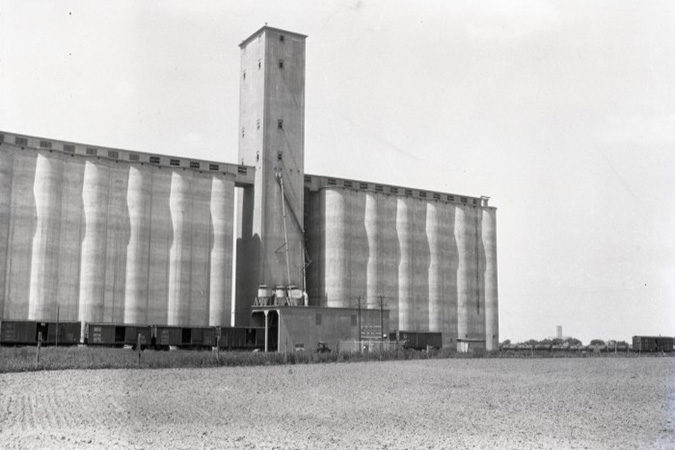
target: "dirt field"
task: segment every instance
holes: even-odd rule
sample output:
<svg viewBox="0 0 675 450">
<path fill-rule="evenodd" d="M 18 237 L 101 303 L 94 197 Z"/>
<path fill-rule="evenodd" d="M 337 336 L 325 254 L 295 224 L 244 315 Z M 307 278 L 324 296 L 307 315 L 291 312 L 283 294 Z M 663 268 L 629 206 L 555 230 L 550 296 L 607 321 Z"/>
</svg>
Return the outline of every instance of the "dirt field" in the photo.
<svg viewBox="0 0 675 450">
<path fill-rule="evenodd" d="M 0 448 L 315 448 L 327 449 L 360 448 L 675 448 L 675 358 L 576 358 L 572 359 L 521 359 L 400 361 L 264 367 L 200 369 L 63 371 L 0 375 Z"/>
</svg>

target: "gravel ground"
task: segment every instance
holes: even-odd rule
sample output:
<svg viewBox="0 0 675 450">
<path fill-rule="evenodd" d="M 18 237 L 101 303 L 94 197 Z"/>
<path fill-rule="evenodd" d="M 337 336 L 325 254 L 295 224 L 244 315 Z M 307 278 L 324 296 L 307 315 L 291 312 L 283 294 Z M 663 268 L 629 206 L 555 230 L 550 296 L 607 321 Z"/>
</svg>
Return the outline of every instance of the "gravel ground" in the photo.
<svg viewBox="0 0 675 450">
<path fill-rule="evenodd" d="M 309 448 L 334 449 L 352 448 L 375 449 L 422 448 L 675 448 L 675 358 L 610 358 L 429 360 L 262 367 L 197 369 L 70 371 L 0 374 L 0 448 Z"/>
</svg>

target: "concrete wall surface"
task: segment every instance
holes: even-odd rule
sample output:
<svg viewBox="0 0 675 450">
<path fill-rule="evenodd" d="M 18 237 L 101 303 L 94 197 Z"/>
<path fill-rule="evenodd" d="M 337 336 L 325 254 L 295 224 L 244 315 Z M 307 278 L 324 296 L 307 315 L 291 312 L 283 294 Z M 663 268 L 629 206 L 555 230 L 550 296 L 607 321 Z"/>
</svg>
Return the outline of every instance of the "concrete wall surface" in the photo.
<svg viewBox="0 0 675 450">
<path fill-rule="evenodd" d="M 231 309 L 234 175 L 181 168 L 169 168 L 41 149 L 31 149 L 8 142 L 0 144 L 0 319 L 9 320 L 67 321 L 102 322 L 196 326 L 229 325 Z"/>
<path fill-rule="evenodd" d="M 381 301 L 390 312 L 392 330 L 442 332 L 444 346 L 455 348 L 458 339 L 468 339 L 478 342 L 473 344 L 493 349 L 498 347 L 497 268 L 496 243 L 496 209 L 488 206 L 413 197 L 341 187 L 323 186 L 316 190 L 306 189 L 308 251 L 312 262 L 308 274 L 308 288 L 311 305 L 346 308 L 355 307 L 360 297 L 368 309 L 378 309 Z"/>
</svg>

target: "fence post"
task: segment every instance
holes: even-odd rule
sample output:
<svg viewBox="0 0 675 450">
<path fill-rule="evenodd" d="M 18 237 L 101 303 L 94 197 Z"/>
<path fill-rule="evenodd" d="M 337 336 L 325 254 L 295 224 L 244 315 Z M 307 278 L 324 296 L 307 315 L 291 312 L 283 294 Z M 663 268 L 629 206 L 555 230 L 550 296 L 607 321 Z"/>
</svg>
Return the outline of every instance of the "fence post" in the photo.
<svg viewBox="0 0 675 450">
<path fill-rule="evenodd" d="M 40 353 L 40 352 L 42 340 L 42 332 L 38 332 L 37 352 L 36 353 L 36 370 L 39 365 Z"/>
<path fill-rule="evenodd" d="M 137 338 L 137 358 L 138 366 L 140 369 L 141 363 L 141 335 L 142 334 L 138 333 Z"/>
</svg>

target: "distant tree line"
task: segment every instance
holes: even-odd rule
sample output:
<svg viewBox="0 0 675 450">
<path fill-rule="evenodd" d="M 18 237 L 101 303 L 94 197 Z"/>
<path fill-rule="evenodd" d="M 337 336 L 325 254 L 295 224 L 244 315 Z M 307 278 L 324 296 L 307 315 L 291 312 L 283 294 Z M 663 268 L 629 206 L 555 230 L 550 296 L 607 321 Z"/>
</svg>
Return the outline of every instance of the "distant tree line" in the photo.
<svg viewBox="0 0 675 450">
<path fill-rule="evenodd" d="M 582 341 L 573 337 L 569 337 L 562 339 L 555 338 L 551 339 L 547 338 L 542 340 L 531 339 L 526 341 L 517 343 L 517 344 L 534 345 L 558 345 L 567 347 L 578 346 L 583 346 Z M 600 346 L 629 345 L 624 341 L 615 341 L 613 340 L 605 341 L 601 339 L 594 339 L 590 341 L 590 346 Z M 508 339 L 501 343 L 501 345 L 510 345 L 513 343 Z"/>
</svg>

